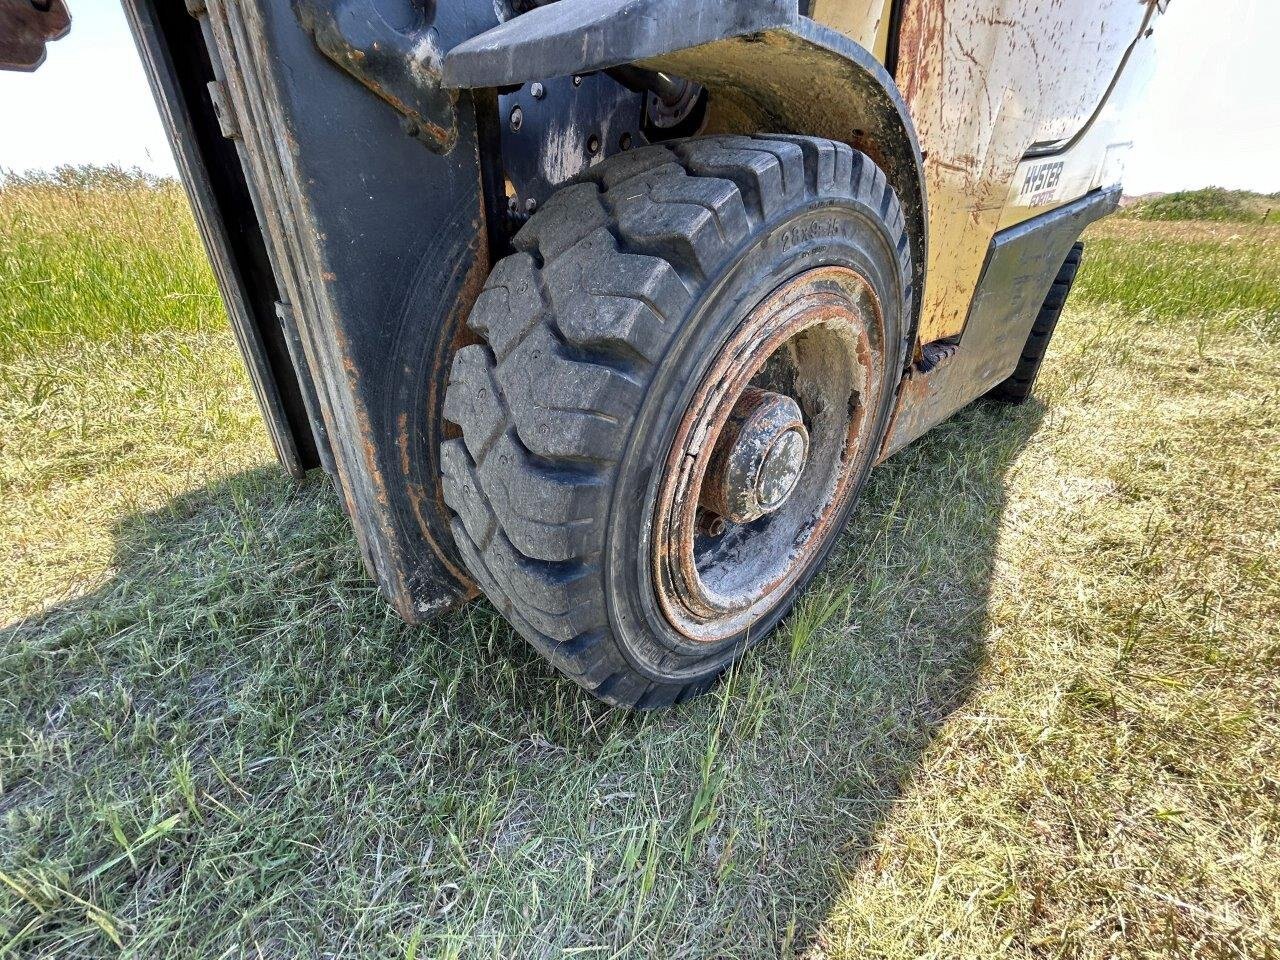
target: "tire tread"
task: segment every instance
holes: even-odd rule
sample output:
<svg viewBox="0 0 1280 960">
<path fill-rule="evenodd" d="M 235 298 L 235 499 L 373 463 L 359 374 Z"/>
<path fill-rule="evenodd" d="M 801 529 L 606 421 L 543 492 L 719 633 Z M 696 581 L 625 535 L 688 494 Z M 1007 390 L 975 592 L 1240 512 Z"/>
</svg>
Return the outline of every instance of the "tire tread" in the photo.
<svg viewBox="0 0 1280 960">
<path fill-rule="evenodd" d="M 682 702 L 709 688 L 718 670 L 680 680 L 651 676 L 635 664 L 610 625 L 603 599 L 604 536 L 609 490 L 653 369 L 661 361 L 697 291 L 770 219 L 809 197 L 848 197 L 879 213 L 891 231 L 900 266 L 905 310 L 911 310 L 910 244 L 896 195 L 873 161 L 847 145 L 808 136 L 709 136 L 617 154 L 558 191 L 513 239 L 517 252 L 497 263 L 467 322 L 484 343 L 461 348 L 452 363 L 444 410 L 463 435 L 442 444 L 444 500 L 455 516 L 450 526 L 466 565 L 493 604 L 538 651 L 562 672 L 610 704 L 649 708 Z"/>
<path fill-rule="evenodd" d="M 1053 336 L 1082 263 L 1084 243 L 1079 241 L 1072 246 L 1058 272 L 1043 303 L 1021 352 L 1017 366 L 1010 376 L 990 390 L 987 396 L 997 401 L 1010 404 L 1021 404 L 1030 398 Z"/>
</svg>

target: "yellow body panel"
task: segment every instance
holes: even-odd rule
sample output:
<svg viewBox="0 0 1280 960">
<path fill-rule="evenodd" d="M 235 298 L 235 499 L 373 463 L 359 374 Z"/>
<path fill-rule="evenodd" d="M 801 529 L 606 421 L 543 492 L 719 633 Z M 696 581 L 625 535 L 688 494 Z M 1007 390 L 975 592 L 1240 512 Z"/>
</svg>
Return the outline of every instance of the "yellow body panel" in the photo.
<svg viewBox="0 0 1280 960">
<path fill-rule="evenodd" d="M 1146 77 L 1157 0 L 903 0 L 895 76 L 918 132 L 924 158 L 929 210 L 930 245 L 920 331 L 922 343 L 960 333 L 992 238 L 998 230 L 1069 202 L 1098 187 L 1117 183 L 1128 141 L 1122 124 L 1124 109 Z M 811 15 L 886 59 L 891 2 L 884 0 L 816 0 Z M 1047 156 L 1027 157 L 1033 147 Z"/>
<path fill-rule="evenodd" d="M 810 15 L 819 22 L 845 34 L 873 53 L 882 63 L 886 61 L 892 3 L 888 0 L 815 0 Z"/>
</svg>

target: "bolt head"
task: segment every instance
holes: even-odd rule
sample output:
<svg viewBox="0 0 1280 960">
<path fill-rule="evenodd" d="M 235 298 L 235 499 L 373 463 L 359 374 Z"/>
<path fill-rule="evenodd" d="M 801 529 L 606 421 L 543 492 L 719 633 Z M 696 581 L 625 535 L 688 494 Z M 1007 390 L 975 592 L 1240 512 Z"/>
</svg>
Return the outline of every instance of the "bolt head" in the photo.
<svg viewBox="0 0 1280 960">
<path fill-rule="evenodd" d="M 517 131 L 521 129 L 523 122 L 523 112 L 521 107 L 517 105 L 511 111 L 509 117 L 510 126 L 513 131 Z"/>
<path fill-rule="evenodd" d="M 715 538 L 722 536 L 727 531 L 727 521 L 722 517 L 699 507 L 696 514 L 695 529 L 698 535 Z"/>
</svg>

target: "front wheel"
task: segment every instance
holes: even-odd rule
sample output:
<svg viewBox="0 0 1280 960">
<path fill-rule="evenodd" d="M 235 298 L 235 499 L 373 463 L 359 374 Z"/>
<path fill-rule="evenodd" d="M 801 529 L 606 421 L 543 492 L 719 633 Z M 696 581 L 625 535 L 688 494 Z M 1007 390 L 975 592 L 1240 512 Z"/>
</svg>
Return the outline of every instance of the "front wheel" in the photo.
<svg viewBox="0 0 1280 960">
<path fill-rule="evenodd" d="M 607 702 L 648 708 L 693 697 L 782 618 L 828 554 L 849 515 L 883 438 L 903 363 L 911 297 L 909 244 L 898 199 L 873 161 L 843 144 L 811 138 L 727 136 L 695 139 L 618 154 L 558 191 L 515 237 L 517 253 L 497 263 L 467 322 L 483 342 L 459 349 L 451 371 L 444 413 L 462 432 L 442 447 L 444 493 L 459 549 L 478 584 L 521 634 L 562 671 Z"/>
</svg>

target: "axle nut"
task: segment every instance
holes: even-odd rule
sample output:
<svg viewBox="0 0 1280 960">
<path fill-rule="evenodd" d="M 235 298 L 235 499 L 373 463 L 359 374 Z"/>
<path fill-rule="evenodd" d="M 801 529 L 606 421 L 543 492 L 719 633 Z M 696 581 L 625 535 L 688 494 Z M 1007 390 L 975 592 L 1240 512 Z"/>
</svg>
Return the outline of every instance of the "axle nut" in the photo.
<svg viewBox="0 0 1280 960">
<path fill-rule="evenodd" d="M 716 442 L 702 487 L 700 502 L 704 509 L 739 524 L 751 522 L 780 508 L 795 489 L 803 472 L 807 456 L 809 440 L 799 406 L 792 397 L 748 386 L 738 399 Z"/>
</svg>

